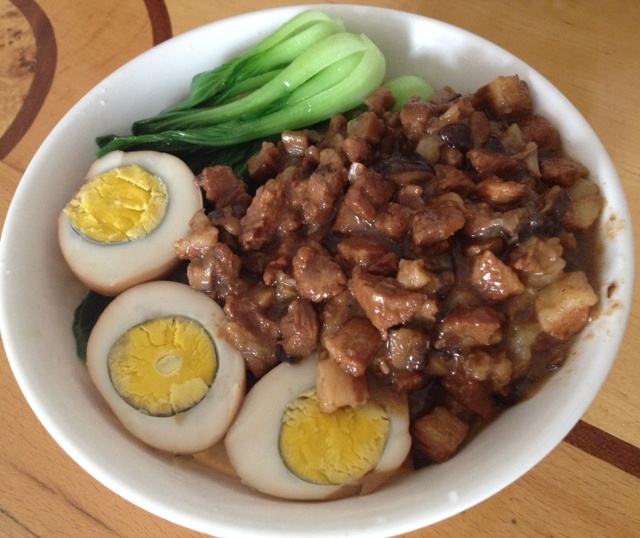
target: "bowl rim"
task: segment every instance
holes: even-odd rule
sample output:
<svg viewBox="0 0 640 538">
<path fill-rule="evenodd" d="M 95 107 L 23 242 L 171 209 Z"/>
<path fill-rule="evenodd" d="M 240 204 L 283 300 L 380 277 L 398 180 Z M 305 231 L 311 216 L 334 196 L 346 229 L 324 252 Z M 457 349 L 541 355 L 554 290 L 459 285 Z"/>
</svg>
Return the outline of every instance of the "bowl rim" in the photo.
<svg viewBox="0 0 640 538">
<path fill-rule="evenodd" d="M 98 84 L 70 109 L 46 138 L 26 170 L 9 208 L 0 240 L 0 330 L 8 360 L 18 384 L 31 408 L 52 437 L 90 475 L 122 497 L 156 515 L 197 531 L 228 536 L 295 536 L 304 526 L 307 536 L 341 535 L 346 536 L 386 536 L 414 530 L 452 516 L 486 499 L 510 484 L 532 468 L 556 446 L 585 412 L 609 373 L 615 354 L 593 370 L 593 378 L 580 399 L 573 398 L 562 414 L 562 421 L 557 420 L 530 453 L 521 454 L 506 462 L 503 476 L 489 485 L 482 483 L 482 469 L 475 468 L 465 459 L 465 470 L 473 492 L 451 489 L 436 513 L 428 510 L 418 513 L 396 501 L 389 503 L 391 514 L 371 510 L 366 504 L 378 507 L 385 490 L 374 492 L 366 503 L 359 497 L 324 503 L 289 503 L 271 499 L 261 500 L 264 505 L 262 512 L 285 510 L 295 527 L 274 518 L 265 518 L 262 523 L 242 521 L 240 512 L 232 509 L 228 516 L 218 513 L 216 522 L 198 512 L 199 505 L 188 511 L 166 503 L 167 499 L 149 497 L 149 493 L 134 489 L 127 476 L 114 473 L 69 432 L 66 424 L 61 423 L 32 384 L 21 357 L 24 352 L 23 334 L 12 316 L 12 309 L 16 302 L 15 275 L 18 268 L 13 256 L 21 247 L 15 234 L 23 226 L 22 217 L 37 178 L 38 164 L 55 149 L 59 137 L 81 111 L 104 99 L 104 86 L 173 49 L 187 47 L 203 34 L 268 20 L 270 25 L 281 22 L 303 10 L 318 9 L 331 14 L 346 15 L 351 20 L 367 16 L 379 22 L 401 17 L 409 25 L 425 26 L 472 41 L 518 66 L 535 79 L 535 88 L 556 95 L 592 141 L 599 160 L 603 160 L 605 176 L 612 182 L 608 187 L 616 195 L 615 210 L 619 220 L 626 224 L 615 239 L 627 253 L 611 271 L 626 271 L 617 291 L 617 299 L 622 308 L 610 314 L 615 320 L 609 342 L 615 349 L 619 348 L 629 316 L 634 277 L 634 246 L 629 209 L 615 168 L 602 144 L 581 114 L 546 78 L 509 52 L 489 41 L 468 31 L 432 18 L 388 8 L 337 4 L 333 5 L 317 4 L 264 9 L 223 19 L 181 34 L 143 53 L 118 69 Z M 419 494 L 419 481 L 416 474 L 403 482 L 391 482 L 388 487 L 389 491 L 407 490 L 413 498 Z M 506 411 L 506 420 L 515 425 L 526 415 L 526 410 L 538 402 L 535 397 L 518 405 L 517 412 Z M 434 482 L 444 478 L 456 463 L 457 457 L 428 473 Z M 166 474 L 164 460 L 142 448 L 152 469 Z M 326 506 L 336 513 L 340 526 L 318 527 L 326 518 Z M 489 443 L 482 433 L 474 442 L 479 447 L 470 451 L 474 453 Z M 175 470 L 174 477 L 179 481 L 191 478 L 193 473 Z M 131 473 L 135 470 L 123 465 L 123 470 Z M 350 526 L 343 522 L 355 520 Z"/>
</svg>

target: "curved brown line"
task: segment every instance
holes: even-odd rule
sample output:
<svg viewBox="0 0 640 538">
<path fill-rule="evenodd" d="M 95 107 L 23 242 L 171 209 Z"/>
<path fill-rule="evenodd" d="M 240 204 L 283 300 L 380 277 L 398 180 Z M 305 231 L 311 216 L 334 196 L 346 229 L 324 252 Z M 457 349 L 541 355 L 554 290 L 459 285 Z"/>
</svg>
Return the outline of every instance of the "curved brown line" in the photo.
<svg viewBox="0 0 640 538">
<path fill-rule="evenodd" d="M 36 39 L 35 73 L 33 79 L 24 101 L 18 113 L 14 119 L 0 139 L 0 159 L 6 157 L 22 138 L 37 116 L 51 87 L 57 63 L 57 47 L 53 28 L 46 14 L 36 2 L 31 0 L 11 0 L 14 6 L 20 10 L 29 23 Z"/>
<path fill-rule="evenodd" d="M 152 29 L 153 45 L 155 46 L 172 37 L 171 20 L 164 0 L 144 0 L 145 6 L 147 10 Z"/>
<path fill-rule="evenodd" d="M 640 448 L 618 438 L 600 429 L 581 420 L 569 433 L 564 440 L 573 446 L 591 455 L 616 467 L 621 470 L 640 479 Z"/>
</svg>

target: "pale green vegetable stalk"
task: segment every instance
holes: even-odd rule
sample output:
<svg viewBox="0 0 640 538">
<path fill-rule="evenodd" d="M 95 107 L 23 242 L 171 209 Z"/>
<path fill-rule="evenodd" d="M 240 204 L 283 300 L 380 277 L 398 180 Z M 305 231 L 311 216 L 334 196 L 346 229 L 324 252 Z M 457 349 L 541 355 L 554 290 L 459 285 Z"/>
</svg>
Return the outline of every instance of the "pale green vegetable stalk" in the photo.
<svg viewBox="0 0 640 538">
<path fill-rule="evenodd" d="M 343 23 L 318 10 L 308 10 L 294 17 L 264 39 L 244 53 L 228 61 L 215 69 L 196 75 L 192 80 L 189 98 L 172 110 L 184 110 L 208 103 L 210 105 L 222 102 L 229 98 L 227 94 L 232 93 L 237 85 L 285 66 L 313 43 L 331 34 L 345 31 Z M 259 87 L 255 84 L 251 89 Z"/>
<path fill-rule="evenodd" d="M 386 67 L 385 58 L 376 45 L 364 35 L 338 33 L 325 38 L 300 54 L 294 61 L 295 69 L 288 67 L 254 93 L 223 106 L 224 113 L 208 110 L 198 117 L 203 122 L 198 126 L 193 120 L 195 114 L 187 112 L 189 119 L 185 128 L 176 128 L 156 133 L 111 138 L 99 152 L 99 156 L 113 150 L 152 149 L 171 152 L 191 151 L 195 148 L 221 148 L 276 134 L 288 129 L 300 129 L 328 119 L 335 114 L 351 110 L 361 105 L 364 99 L 380 86 L 384 78 Z M 256 101 L 260 105 L 249 102 L 257 93 Z M 235 109 L 235 116 L 228 112 Z"/>
<path fill-rule="evenodd" d="M 343 32 L 328 36 L 307 48 L 296 57 L 290 64 L 253 92 L 230 102 L 217 106 L 165 113 L 149 120 L 134 123 L 133 134 L 140 135 L 175 130 L 188 130 L 196 128 L 215 125 L 263 110 L 270 105 L 287 99 L 291 93 L 317 75 L 325 77 L 322 71 L 343 59 L 363 52 L 368 47 L 375 46 L 370 42 L 365 42 L 359 35 Z"/>
<path fill-rule="evenodd" d="M 426 81 L 422 78 L 414 75 L 403 75 L 388 81 L 384 84 L 391 92 L 394 96 L 396 103 L 393 110 L 397 111 L 413 97 L 418 97 L 425 101 L 429 100 L 435 93 L 433 87 Z"/>
</svg>

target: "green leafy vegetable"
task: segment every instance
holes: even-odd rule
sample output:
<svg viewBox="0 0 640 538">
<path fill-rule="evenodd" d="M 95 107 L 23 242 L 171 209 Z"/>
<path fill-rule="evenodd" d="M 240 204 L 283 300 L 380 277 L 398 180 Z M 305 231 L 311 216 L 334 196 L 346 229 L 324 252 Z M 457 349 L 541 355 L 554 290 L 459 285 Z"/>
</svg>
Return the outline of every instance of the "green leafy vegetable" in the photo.
<svg viewBox="0 0 640 538">
<path fill-rule="evenodd" d="M 114 150 L 152 149 L 174 154 L 184 159 L 194 170 L 195 166 L 190 160 L 198 156 L 201 164 L 203 154 L 215 160 L 219 150 L 280 134 L 283 130 L 307 127 L 358 107 L 383 82 L 386 66 L 384 56 L 375 44 L 365 36 L 346 32 L 342 23 L 320 12 L 310 10 L 294 18 L 246 53 L 209 72 L 194 77 L 189 98 L 173 110 L 133 123 L 131 136 L 110 135 L 97 138 L 100 156 Z M 226 151 L 227 157 L 234 152 Z"/>
<path fill-rule="evenodd" d="M 246 85 L 246 92 L 255 89 L 265 83 L 259 79 L 287 65 L 313 43 L 331 34 L 345 31 L 343 23 L 318 10 L 309 10 L 299 14 L 243 54 L 210 71 L 196 75 L 192 81 L 189 97 L 173 110 L 184 110 L 205 104 L 212 106 L 226 101 L 234 97 L 235 89 L 240 85 Z"/>
<path fill-rule="evenodd" d="M 103 311 L 113 299 L 112 297 L 106 297 L 90 290 L 73 314 L 74 318 L 72 328 L 76 343 L 76 351 L 79 358 L 86 361 L 87 343 L 92 329 Z"/>
<path fill-rule="evenodd" d="M 413 97 L 418 97 L 426 101 L 430 99 L 435 93 L 433 87 L 425 80 L 419 76 L 411 75 L 403 75 L 387 81 L 384 85 L 389 89 L 396 99 L 396 103 L 393 109 L 395 111 L 400 109 Z"/>
</svg>

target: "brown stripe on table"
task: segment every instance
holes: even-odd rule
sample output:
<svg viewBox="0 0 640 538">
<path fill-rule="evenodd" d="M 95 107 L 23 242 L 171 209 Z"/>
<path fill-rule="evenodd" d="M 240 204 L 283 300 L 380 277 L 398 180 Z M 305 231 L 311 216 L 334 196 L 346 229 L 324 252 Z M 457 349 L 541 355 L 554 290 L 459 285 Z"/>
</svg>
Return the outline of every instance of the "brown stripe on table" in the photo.
<svg viewBox="0 0 640 538">
<path fill-rule="evenodd" d="M 618 438 L 584 421 L 580 421 L 564 439 L 564 440 L 573 446 L 640 479 L 640 448 Z"/>
<path fill-rule="evenodd" d="M 152 30 L 153 44 L 156 45 L 172 37 L 172 30 L 170 17 L 164 0 L 144 0 Z"/>
<path fill-rule="evenodd" d="M 31 0 L 10 0 L 13 4 L 26 18 L 36 39 L 35 64 L 33 78 L 26 96 L 17 114 L 0 138 L 0 159 L 4 158 L 15 146 L 25 134 L 37 116 L 52 84 L 57 60 L 57 48 L 53 28 L 46 14 L 37 3 Z"/>
<path fill-rule="evenodd" d="M 33 78 L 27 93 L 14 118 L 3 133 L 0 133 L 0 159 L 4 159 L 19 142 L 30 127 L 37 116 L 50 90 L 55 72 L 57 60 L 57 46 L 53 27 L 45 12 L 35 0 L 9 0 L 19 10 L 28 22 L 35 37 L 36 44 L 35 57 L 33 61 Z M 152 31 L 153 46 L 173 37 L 170 17 L 164 0 L 144 0 Z"/>
</svg>

